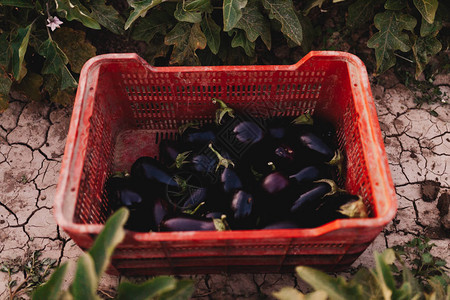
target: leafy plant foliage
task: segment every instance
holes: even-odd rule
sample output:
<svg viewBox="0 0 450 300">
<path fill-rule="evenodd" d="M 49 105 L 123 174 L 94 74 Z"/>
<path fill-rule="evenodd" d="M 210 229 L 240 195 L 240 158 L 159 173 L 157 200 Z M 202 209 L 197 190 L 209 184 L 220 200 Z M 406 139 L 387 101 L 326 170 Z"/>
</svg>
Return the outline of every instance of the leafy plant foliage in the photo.
<svg viewBox="0 0 450 300">
<path fill-rule="evenodd" d="M 276 298 L 282 300 L 315 299 L 337 299 L 341 300 L 352 299 L 450 299 L 450 278 L 447 274 L 448 270 L 444 261 L 433 256 L 430 252 L 433 246 L 427 238 L 416 238 L 402 246 L 398 246 L 380 253 L 374 252 L 375 262 L 375 269 L 362 268 L 348 280 L 343 277 L 333 277 L 315 269 L 301 266 L 296 268 L 299 277 L 313 287 L 315 292 L 305 295 L 293 288 L 286 287 L 273 294 Z"/>
<path fill-rule="evenodd" d="M 32 296 L 32 300 L 85 299 L 101 299 L 97 295 L 97 288 L 99 280 L 106 269 L 115 248 L 125 237 L 125 232 L 123 227 L 129 215 L 127 208 L 122 208 L 113 214 L 106 223 L 103 230 L 96 239 L 91 249 L 80 257 L 77 262 L 74 279 L 68 290 L 63 290 L 62 286 L 68 267 L 67 263 L 62 264 L 58 269 L 56 269 L 47 282 L 36 289 Z M 136 284 L 124 282 L 119 285 L 116 299 L 133 299 L 137 300 L 152 299 L 189 299 L 194 291 L 193 283 L 189 280 L 176 280 L 175 278 L 167 276 L 159 276 L 147 281 L 142 284 Z"/>
<path fill-rule="evenodd" d="M 443 26 L 448 26 L 450 15 L 448 1 L 438 0 L 226 0 L 127 0 L 128 8 L 113 1 L 99 0 L 0 0 L 0 14 L 4 16 L 0 22 L 0 112 L 7 108 L 9 91 L 14 88 L 32 100 L 47 98 L 61 104 L 71 103 L 82 65 L 97 52 L 84 34 L 106 29 L 125 43 L 142 40 L 147 48 L 140 54 L 152 64 L 158 58 L 164 58 L 164 64 L 179 65 L 210 65 L 251 64 L 257 61 L 264 62 L 264 55 L 278 55 L 274 46 L 300 47 L 302 55 L 313 49 L 333 49 L 324 42 L 322 12 L 326 18 L 326 13 L 336 7 L 347 9 L 347 14 L 341 16 L 346 26 L 327 33 L 331 36 L 345 32 L 344 37 L 349 40 L 353 32 L 363 31 L 370 35 L 366 46 L 374 49 L 376 60 L 376 73 L 380 74 L 395 65 L 400 57 L 416 64 L 416 79 L 422 73 L 433 57 L 448 46 L 441 33 Z M 45 25 L 56 16 L 64 23 L 51 27 L 54 32 Z M 31 83 L 33 88 L 25 88 Z"/>
</svg>

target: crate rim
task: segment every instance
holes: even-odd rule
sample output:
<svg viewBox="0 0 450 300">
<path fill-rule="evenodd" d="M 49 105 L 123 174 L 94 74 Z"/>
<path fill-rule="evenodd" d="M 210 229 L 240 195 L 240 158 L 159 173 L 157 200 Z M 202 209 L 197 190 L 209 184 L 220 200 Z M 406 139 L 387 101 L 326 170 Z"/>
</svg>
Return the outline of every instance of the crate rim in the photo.
<svg viewBox="0 0 450 300">
<path fill-rule="evenodd" d="M 183 66 L 153 67 L 136 53 L 114 53 L 95 56 L 86 62 L 82 69 L 73 109 L 71 120 L 55 196 L 53 211 L 57 224 L 69 233 L 97 235 L 103 228 L 104 224 L 80 224 L 66 218 L 62 208 L 70 197 L 76 197 L 78 190 L 85 153 L 79 153 L 76 146 L 80 143 L 80 133 L 76 131 L 81 121 L 89 117 L 89 107 L 85 107 L 88 97 L 94 97 L 90 92 L 94 89 L 88 85 L 88 79 L 102 64 L 114 62 L 133 61 L 140 64 L 152 72 L 212 72 L 219 71 L 223 72 L 250 71 L 293 71 L 299 68 L 305 62 L 314 57 L 344 61 L 355 66 L 359 73 L 359 81 L 366 92 L 361 94 L 361 104 L 368 109 L 367 120 L 371 126 L 371 138 L 373 142 L 382 140 L 381 133 L 365 66 L 359 57 L 353 54 L 339 51 L 311 51 L 298 62 L 291 65 L 250 65 L 228 66 Z M 315 228 L 289 229 L 258 230 L 210 231 L 170 232 L 152 232 L 146 233 L 134 232 L 126 230 L 127 236 L 139 241 L 165 241 L 184 240 L 188 237 L 197 240 L 223 240 L 257 238 L 275 238 L 318 237 L 339 229 L 362 229 L 379 230 L 389 223 L 397 213 L 397 201 L 384 147 L 372 152 L 373 161 L 377 161 L 376 168 L 381 178 L 376 182 L 377 192 L 384 192 L 378 197 L 384 197 L 388 203 L 388 209 L 384 210 L 383 214 L 373 218 L 349 219 L 339 219 Z M 74 166 L 78 173 L 70 175 L 70 170 Z M 74 177 L 76 184 L 69 184 L 69 177 Z M 81 155 L 82 159 L 73 159 Z M 87 115 L 83 110 L 88 109 Z"/>
</svg>

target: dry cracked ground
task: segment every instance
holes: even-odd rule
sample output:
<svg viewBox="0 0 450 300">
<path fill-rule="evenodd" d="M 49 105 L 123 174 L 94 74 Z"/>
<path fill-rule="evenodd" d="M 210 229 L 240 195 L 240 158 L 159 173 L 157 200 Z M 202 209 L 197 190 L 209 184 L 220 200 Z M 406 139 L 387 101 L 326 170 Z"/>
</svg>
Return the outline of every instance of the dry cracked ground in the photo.
<svg viewBox="0 0 450 300">
<path fill-rule="evenodd" d="M 442 90 L 441 103 L 418 107 L 414 102 L 416 94 L 393 78 L 386 77 L 383 85 L 373 85 L 372 87 L 393 179 L 398 199 L 398 214 L 352 266 L 373 266 L 373 251 L 401 244 L 421 234 L 429 237 L 436 245 L 433 254 L 442 257 L 450 265 L 450 212 L 450 106 L 444 102 L 450 102 L 450 75 L 437 75 L 434 83 Z M 59 262 L 74 261 L 82 252 L 56 224 L 52 215 L 52 205 L 72 109 L 14 100 L 6 111 L 0 117 L 0 262 L 16 259 L 17 263 L 29 256 L 32 251 L 41 250 L 44 257 L 54 258 Z M 305 288 L 294 274 L 236 274 L 232 275 L 208 275 L 190 276 L 197 281 L 196 299 L 260 299 L 287 285 Z M 114 287 L 124 278 L 108 276 L 101 281 L 100 289 L 105 295 L 114 294 Z M 0 273 L 0 299 L 6 299 L 10 296 L 6 285 L 8 278 L 6 273 Z"/>
</svg>

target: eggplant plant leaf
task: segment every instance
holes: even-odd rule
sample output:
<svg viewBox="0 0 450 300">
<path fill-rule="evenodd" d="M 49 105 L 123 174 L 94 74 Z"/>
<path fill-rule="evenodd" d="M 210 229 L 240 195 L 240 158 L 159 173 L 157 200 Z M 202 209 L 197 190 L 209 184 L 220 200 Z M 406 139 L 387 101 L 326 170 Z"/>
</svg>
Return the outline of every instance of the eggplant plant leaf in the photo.
<svg viewBox="0 0 450 300">
<path fill-rule="evenodd" d="M 169 13 L 164 10 L 155 9 L 155 10 L 150 11 L 146 17 L 141 19 L 133 28 L 131 35 L 132 38 L 139 41 L 144 41 L 148 43 L 154 38 L 156 34 L 166 35 L 169 28 L 174 23 L 173 17 Z"/>
<path fill-rule="evenodd" d="M 315 7 L 319 7 L 320 9 L 325 1 L 326 0 L 311 0 L 307 1 L 303 9 L 303 13 L 305 16 L 309 14 L 310 10 L 314 8 Z"/>
<path fill-rule="evenodd" d="M 421 37 L 425 37 L 429 35 L 436 36 L 441 29 L 443 25 L 442 19 L 438 14 L 435 18 L 434 22 L 432 24 L 428 23 L 425 19 L 422 18 L 422 20 L 420 30 L 420 35 Z"/>
<path fill-rule="evenodd" d="M 415 6 L 426 21 L 431 24 L 434 23 L 434 20 L 437 9 L 439 4 L 438 0 L 413 0 L 413 2 Z"/>
<path fill-rule="evenodd" d="M 0 113 L 1 113 L 7 109 L 9 104 L 9 94 L 12 83 L 12 79 L 10 78 L 8 74 L 2 66 L 0 66 Z"/>
<path fill-rule="evenodd" d="M 77 262 L 77 266 L 75 276 L 71 286 L 70 287 L 70 291 L 73 297 L 73 300 L 100 299 L 96 294 L 97 287 L 99 279 L 96 274 L 95 269 L 94 260 L 89 253 L 85 253 L 81 256 L 80 256 Z"/>
<path fill-rule="evenodd" d="M 195 286 L 191 280 L 177 280 L 175 288 L 172 289 L 162 294 L 160 299 L 170 300 L 189 299 L 191 298 L 195 290 Z"/>
<path fill-rule="evenodd" d="M 12 56 L 12 72 L 15 79 L 18 80 L 24 76 L 23 71 L 24 63 L 24 59 L 28 46 L 32 25 L 31 23 L 30 25 L 24 28 L 18 28 L 17 34 L 11 42 Z"/>
<path fill-rule="evenodd" d="M 238 47 L 242 47 L 244 50 L 247 56 L 252 57 L 255 55 L 255 42 L 251 42 L 247 37 L 244 31 L 239 29 L 234 29 L 228 33 L 231 37 L 234 33 L 234 36 L 230 45 L 234 48 Z"/>
<path fill-rule="evenodd" d="M 11 6 L 25 8 L 34 8 L 35 6 L 32 0 L 0 0 L 0 5 Z"/>
<path fill-rule="evenodd" d="M 324 300 L 328 299 L 327 293 L 323 291 L 316 291 L 305 295 L 298 290 L 294 288 L 290 287 L 285 287 L 278 291 L 273 293 L 273 295 L 276 299 L 281 300 Z"/>
<path fill-rule="evenodd" d="M 122 17 L 114 7 L 110 5 L 106 5 L 105 0 L 92 0 L 88 3 L 91 10 L 91 16 L 100 24 L 106 28 L 110 31 L 116 34 L 120 35 L 124 34 L 124 27 L 125 21 Z"/>
<path fill-rule="evenodd" d="M 10 54 L 10 45 L 8 39 L 8 34 L 4 32 L 5 33 L 0 34 L 0 66 L 7 68 L 9 63 Z"/>
<path fill-rule="evenodd" d="M 43 77 L 39 74 L 32 72 L 28 72 L 24 78 L 22 79 L 20 83 L 15 82 L 13 85 L 12 89 L 22 94 L 27 98 L 34 101 L 38 101 L 42 98 L 40 90 L 42 85 L 44 81 Z"/>
<path fill-rule="evenodd" d="M 210 0 L 193 0 L 189 1 L 184 1 L 183 6 L 184 10 L 189 11 L 203 12 L 207 12 L 211 13 L 212 6 Z"/>
<path fill-rule="evenodd" d="M 201 28 L 206 38 L 207 42 L 207 44 L 212 53 L 216 55 L 219 51 L 220 45 L 220 37 L 221 27 L 215 23 L 213 19 L 210 14 L 206 14 L 201 23 Z"/>
<path fill-rule="evenodd" d="M 70 21 L 75 20 L 79 21 L 86 27 L 99 30 L 101 28 L 98 22 L 89 15 L 89 11 L 82 4 L 75 0 L 55 0 L 57 12 L 61 14 L 65 18 Z"/>
<path fill-rule="evenodd" d="M 281 24 L 281 32 L 295 43 L 298 45 L 301 45 L 303 37 L 302 27 L 299 20 L 294 8 L 292 0 L 261 0 L 265 8 L 269 13 L 269 18 L 278 20 Z"/>
<path fill-rule="evenodd" d="M 432 57 L 441 51 L 442 45 L 438 39 L 434 35 L 430 35 L 425 37 L 416 37 L 414 44 L 412 48 L 416 63 L 416 71 L 415 76 L 417 80 L 418 76 L 422 73 Z"/>
<path fill-rule="evenodd" d="M 181 22 L 198 23 L 202 21 L 202 14 L 201 12 L 193 11 L 187 11 L 183 8 L 183 4 L 181 2 L 177 4 L 176 9 L 174 13 L 174 17 L 179 21 Z"/>
<path fill-rule="evenodd" d="M 298 266 L 296 270 L 299 276 L 316 290 L 320 290 L 326 292 L 330 299 L 344 300 L 348 299 L 363 300 L 362 292 L 360 287 L 351 283 L 346 282 L 345 278 L 339 277 L 335 278 L 321 271 L 308 267 L 302 266 Z"/>
<path fill-rule="evenodd" d="M 247 4 L 247 0 L 223 0 L 223 29 L 225 32 L 229 31 L 234 28 L 242 16 L 242 10 Z"/>
<path fill-rule="evenodd" d="M 60 86 L 61 90 L 71 87 L 76 87 L 77 83 L 67 67 L 68 59 L 64 52 L 59 48 L 56 42 L 49 38 L 44 42 L 40 46 L 38 53 L 46 59 L 43 66 L 41 73 L 44 74 L 54 74 L 60 82 Z"/>
<path fill-rule="evenodd" d="M 382 73 L 394 65 L 396 61 L 394 51 L 399 50 L 403 52 L 407 52 L 411 49 L 411 45 L 408 34 L 403 31 L 406 30 L 412 31 L 416 25 L 417 22 L 415 18 L 407 14 L 405 14 L 395 11 L 386 11 L 376 15 L 374 21 L 376 27 L 379 31 L 371 37 L 367 43 L 368 48 L 374 48 L 376 57 L 378 73 Z"/>
<path fill-rule="evenodd" d="M 127 209 L 121 208 L 114 213 L 106 222 L 104 228 L 100 234 L 96 238 L 95 242 L 91 248 L 88 253 L 93 259 L 94 267 L 94 271 L 97 277 L 101 276 L 105 270 L 111 258 L 111 256 L 116 246 L 122 241 L 125 236 L 125 231 L 123 227 L 129 217 L 129 213 Z"/>
<path fill-rule="evenodd" d="M 271 42 L 270 23 L 268 19 L 262 14 L 262 8 L 260 5 L 260 1 L 256 0 L 248 0 L 246 7 L 242 11 L 242 16 L 238 22 L 235 27 L 244 30 L 246 34 L 247 38 L 250 42 L 255 42 L 259 36 L 270 51 L 271 47 Z"/>
<path fill-rule="evenodd" d="M 195 52 L 198 49 L 205 49 L 207 42 L 207 40 L 204 34 L 201 30 L 199 22 L 195 24 L 191 24 L 184 22 L 180 22 L 166 35 L 165 40 L 165 44 L 174 46 L 171 57 L 170 62 L 172 64 L 178 64 L 197 65 L 199 64 L 199 60 Z"/>
<path fill-rule="evenodd" d="M 128 3 L 133 9 L 125 23 L 125 30 L 127 30 L 131 25 L 133 23 L 140 17 L 144 17 L 148 11 L 150 9 L 162 3 L 165 0 L 128 0 Z"/>
<path fill-rule="evenodd" d="M 159 276 L 141 284 L 135 284 L 127 282 L 124 282 L 119 285 L 118 290 L 117 300 L 123 300 L 130 299 L 139 300 L 150 299 L 154 298 L 159 297 L 164 293 L 170 291 L 176 287 L 176 279 L 172 277 L 166 276 Z"/>
<path fill-rule="evenodd" d="M 357 1 L 349 5 L 348 10 L 348 16 L 346 21 L 346 25 L 351 28 L 358 28 L 368 22 L 372 20 L 374 15 L 375 10 L 375 6 L 380 3 L 380 0 L 357 0 Z"/>
<path fill-rule="evenodd" d="M 32 297 L 33 300 L 47 299 L 48 300 L 58 300 L 62 292 L 62 285 L 64 281 L 64 277 L 67 271 L 68 263 L 64 263 L 58 268 L 54 272 L 46 283 L 38 287 L 33 294 Z"/>
<path fill-rule="evenodd" d="M 407 4 L 406 0 L 387 0 L 384 5 L 384 8 L 390 10 L 401 10 L 405 8 L 406 8 Z"/>
<path fill-rule="evenodd" d="M 76 73 L 80 73 L 83 66 L 87 60 L 96 55 L 96 49 L 90 42 L 85 39 L 85 32 L 67 27 L 63 27 L 54 33 L 53 36 L 58 45 L 61 49 L 67 56 L 72 71 Z"/>
</svg>

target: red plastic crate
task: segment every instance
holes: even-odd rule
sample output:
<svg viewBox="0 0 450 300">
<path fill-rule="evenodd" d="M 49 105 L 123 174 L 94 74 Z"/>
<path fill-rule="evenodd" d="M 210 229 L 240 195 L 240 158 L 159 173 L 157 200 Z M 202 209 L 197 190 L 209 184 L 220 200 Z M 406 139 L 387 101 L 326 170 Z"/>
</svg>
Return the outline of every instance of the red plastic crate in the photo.
<svg viewBox="0 0 450 300">
<path fill-rule="evenodd" d="M 215 107 L 211 102 L 212 97 L 220 98 L 235 107 L 244 108 L 257 116 L 282 115 L 298 115 L 306 111 L 326 117 L 336 125 L 340 147 L 347 155 L 346 169 L 348 175 L 341 181 L 351 193 L 363 195 L 371 218 L 337 220 L 319 227 L 310 229 L 257 230 L 216 232 L 156 232 L 147 233 L 127 232 L 126 237 L 114 253 L 111 270 L 130 275 L 174 274 L 232 272 L 291 272 L 296 265 L 309 265 L 332 271 L 346 268 L 364 251 L 396 213 L 397 203 L 365 66 L 356 56 L 347 53 L 322 51 L 310 53 L 295 65 L 279 66 L 165 67 L 152 67 L 135 54 L 112 54 L 97 56 L 85 64 L 81 74 L 55 199 L 54 211 L 57 222 L 82 249 L 89 248 L 111 212 L 102 186 L 113 171 L 129 170 L 132 163 L 140 156 L 158 156 L 158 144 L 161 139 L 174 137 L 177 129 L 183 122 L 200 119 L 210 121 L 214 115 Z"/>
</svg>

